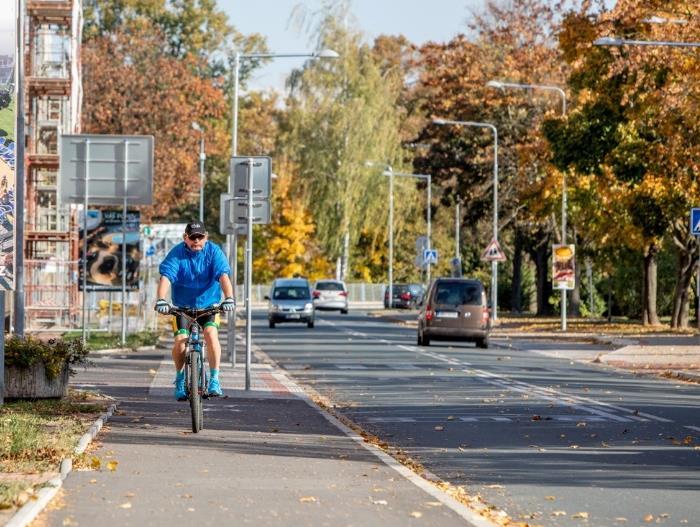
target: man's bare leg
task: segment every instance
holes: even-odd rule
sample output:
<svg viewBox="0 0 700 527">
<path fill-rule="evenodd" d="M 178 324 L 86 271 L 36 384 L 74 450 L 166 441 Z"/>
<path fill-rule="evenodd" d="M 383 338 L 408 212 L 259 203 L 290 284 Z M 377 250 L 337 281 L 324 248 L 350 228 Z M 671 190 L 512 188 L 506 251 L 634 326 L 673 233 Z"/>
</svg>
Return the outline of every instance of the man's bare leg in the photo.
<svg viewBox="0 0 700 527">
<path fill-rule="evenodd" d="M 207 348 L 207 353 L 209 365 L 211 369 L 219 370 L 220 365 L 221 349 L 220 343 L 218 337 L 218 329 L 213 326 L 207 326 L 204 330 L 204 335 Z"/>
<path fill-rule="evenodd" d="M 172 356 L 175 366 L 177 372 L 181 371 L 184 367 L 185 363 L 185 343 L 189 336 L 184 334 L 180 334 L 175 337 L 174 344 L 172 350 Z"/>
</svg>

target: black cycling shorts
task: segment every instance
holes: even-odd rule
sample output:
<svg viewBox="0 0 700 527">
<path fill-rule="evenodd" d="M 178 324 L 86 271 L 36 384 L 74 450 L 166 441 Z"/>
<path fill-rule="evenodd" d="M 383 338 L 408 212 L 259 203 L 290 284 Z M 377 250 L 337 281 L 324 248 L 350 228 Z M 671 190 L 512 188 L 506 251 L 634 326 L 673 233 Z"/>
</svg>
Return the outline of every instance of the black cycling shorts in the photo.
<svg viewBox="0 0 700 527">
<path fill-rule="evenodd" d="M 188 329 L 190 322 L 183 315 L 174 315 L 172 324 L 174 333 L 175 336 L 182 335 L 189 335 Z M 211 326 L 219 329 L 220 325 L 220 318 L 218 313 L 214 313 L 212 314 L 204 315 L 197 317 L 197 321 L 202 328 L 205 328 Z M 199 310 L 188 310 L 187 313 L 191 316 L 195 316 Z"/>
</svg>

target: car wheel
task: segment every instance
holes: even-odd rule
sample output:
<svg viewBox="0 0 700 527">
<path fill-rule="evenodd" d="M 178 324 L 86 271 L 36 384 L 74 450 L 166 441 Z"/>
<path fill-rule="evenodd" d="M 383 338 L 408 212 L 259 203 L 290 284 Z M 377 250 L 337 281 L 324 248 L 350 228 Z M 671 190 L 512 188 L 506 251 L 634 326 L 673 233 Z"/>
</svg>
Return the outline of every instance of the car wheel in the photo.
<svg viewBox="0 0 700 527">
<path fill-rule="evenodd" d="M 423 344 L 423 340 L 419 331 L 417 334 L 417 344 L 418 346 L 422 346 Z"/>
<path fill-rule="evenodd" d="M 307 323 L 307 327 L 311 329 L 312 328 L 314 328 L 314 322 L 313 320 L 308 322 Z"/>
<path fill-rule="evenodd" d="M 270 329 L 274 329 L 275 327 L 275 321 L 274 323 L 271 319 L 269 322 L 269 327 Z"/>
<path fill-rule="evenodd" d="M 341 309 L 340 313 L 346 315 L 348 314 L 348 310 L 346 309 Z"/>
<path fill-rule="evenodd" d="M 477 347 L 481 348 L 486 349 L 489 347 L 489 342 L 487 337 L 477 339 L 476 343 Z"/>
</svg>

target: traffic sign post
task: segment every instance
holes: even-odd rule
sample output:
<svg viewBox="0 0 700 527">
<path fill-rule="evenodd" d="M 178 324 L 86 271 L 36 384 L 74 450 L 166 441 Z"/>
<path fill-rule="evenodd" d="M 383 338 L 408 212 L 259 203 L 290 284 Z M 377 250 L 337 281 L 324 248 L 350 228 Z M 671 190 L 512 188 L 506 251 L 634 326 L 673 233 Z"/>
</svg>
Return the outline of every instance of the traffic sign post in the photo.
<svg viewBox="0 0 700 527">
<path fill-rule="evenodd" d="M 499 243 L 496 239 L 492 239 L 491 241 L 484 251 L 481 256 L 481 261 L 505 261 L 506 257 Z"/>
<path fill-rule="evenodd" d="M 691 208 L 690 213 L 690 231 L 691 235 L 696 236 L 700 236 L 700 208 Z"/>
</svg>

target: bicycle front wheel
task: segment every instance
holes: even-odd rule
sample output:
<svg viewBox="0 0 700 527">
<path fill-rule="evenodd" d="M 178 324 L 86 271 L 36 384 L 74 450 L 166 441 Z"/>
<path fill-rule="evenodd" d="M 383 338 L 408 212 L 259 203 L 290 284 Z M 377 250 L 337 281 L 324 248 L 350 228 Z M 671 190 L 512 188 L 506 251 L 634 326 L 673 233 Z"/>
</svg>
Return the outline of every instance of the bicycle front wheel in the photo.
<svg viewBox="0 0 700 527">
<path fill-rule="evenodd" d="M 202 429 L 203 421 L 202 392 L 202 388 L 199 381 L 200 377 L 201 363 L 202 359 L 200 353 L 194 352 L 190 355 L 189 368 L 189 382 L 190 400 L 192 424 L 192 430 L 195 434 Z"/>
</svg>

